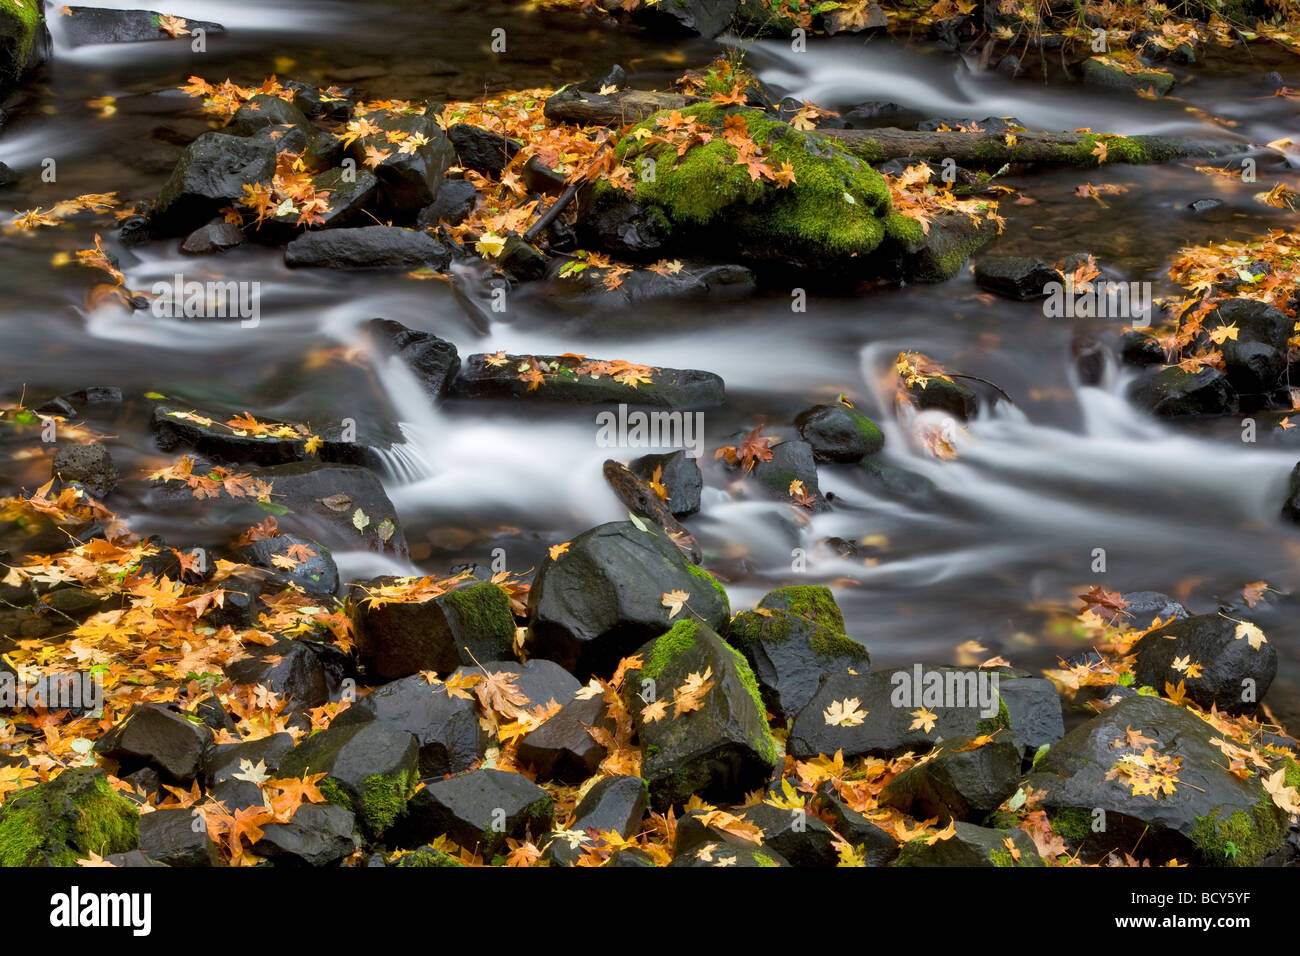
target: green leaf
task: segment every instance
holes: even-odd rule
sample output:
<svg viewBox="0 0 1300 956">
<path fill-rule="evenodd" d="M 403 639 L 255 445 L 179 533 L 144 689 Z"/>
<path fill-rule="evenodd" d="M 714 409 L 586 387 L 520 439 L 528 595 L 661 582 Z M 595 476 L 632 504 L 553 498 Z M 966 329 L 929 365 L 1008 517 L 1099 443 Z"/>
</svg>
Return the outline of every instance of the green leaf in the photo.
<svg viewBox="0 0 1300 956">
<path fill-rule="evenodd" d="M 259 501 L 258 504 L 264 511 L 278 517 L 286 514 L 291 513 L 291 509 L 283 505 L 268 501 Z"/>
<path fill-rule="evenodd" d="M 1027 797 L 1024 788 L 1020 788 L 1016 792 L 1007 802 L 1008 809 L 1013 812 L 1019 809 L 1025 804 Z"/>
<path fill-rule="evenodd" d="M 376 531 L 382 542 L 387 543 L 396 531 L 396 526 L 391 519 L 386 518 L 378 524 Z"/>
<path fill-rule="evenodd" d="M 633 525 L 643 532 L 649 532 L 647 527 L 634 513 L 628 512 L 629 519 Z"/>
<path fill-rule="evenodd" d="M 370 518 L 358 507 L 352 515 L 352 525 L 359 531 L 363 531 L 370 523 Z"/>
</svg>

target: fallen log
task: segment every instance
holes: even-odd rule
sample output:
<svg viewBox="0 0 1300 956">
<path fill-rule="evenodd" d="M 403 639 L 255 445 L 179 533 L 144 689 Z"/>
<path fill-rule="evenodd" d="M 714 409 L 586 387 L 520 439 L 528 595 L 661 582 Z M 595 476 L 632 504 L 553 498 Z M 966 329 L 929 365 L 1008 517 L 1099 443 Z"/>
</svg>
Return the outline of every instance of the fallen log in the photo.
<svg viewBox="0 0 1300 956">
<path fill-rule="evenodd" d="M 689 554 L 693 563 L 698 565 L 702 559 L 702 554 L 694 536 L 678 521 L 665 502 L 658 497 L 646 482 L 637 476 L 621 463 L 611 459 L 605 461 L 603 468 L 604 475 L 611 488 L 632 512 L 661 526 L 674 542 Z"/>
<path fill-rule="evenodd" d="M 1205 136 L 1113 135 L 1101 133 L 1051 132 L 1018 132 L 1011 135 L 991 132 L 924 131 L 881 128 L 860 130 L 819 128 L 816 133 L 871 164 L 909 156 L 924 159 L 938 166 L 945 158 L 966 166 L 999 166 L 1009 163 L 1040 163 L 1087 166 L 1100 166 L 1098 144 L 1105 144 L 1105 163 L 1151 164 L 1186 158 L 1212 158 L 1245 153 L 1252 148 L 1239 140 Z M 699 97 L 648 91 L 620 91 L 604 95 L 564 88 L 547 100 L 544 110 L 546 117 L 556 122 L 617 127 L 638 123 L 662 109 L 681 109 L 704 100 Z"/>
</svg>

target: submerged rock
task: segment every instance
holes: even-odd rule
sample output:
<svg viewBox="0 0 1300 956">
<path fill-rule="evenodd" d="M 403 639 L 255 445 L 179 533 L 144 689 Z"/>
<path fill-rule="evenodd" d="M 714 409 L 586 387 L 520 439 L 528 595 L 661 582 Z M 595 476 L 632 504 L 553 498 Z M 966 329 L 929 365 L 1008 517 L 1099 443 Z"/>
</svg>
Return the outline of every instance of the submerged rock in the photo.
<svg viewBox="0 0 1300 956">
<path fill-rule="evenodd" d="M 529 593 L 530 654 L 555 661 L 584 680 L 593 674 L 609 676 L 619 661 L 649 639 L 668 630 L 674 624 L 670 609 L 663 603 L 663 594 L 677 590 L 686 592 L 689 611 L 714 629 L 725 629 L 730 613 L 724 588 L 707 572 L 688 564 L 678 547 L 660 531 L 626 522 L 613 522 L 593 528 L 573 539 L 562 553 L 544 560 Z"/>
<path fill-rule="evenodd" d="M 638 733 L 643 749 L 642 774 L 648 783 L 651 802 L 658 810 L 680 805 L 696 793 L 707 800 L 739 802 L 747 792 L 766 786 L 779 760 L 754 675 L 744 657 L 707 626 L 685 619 L 639 650 L 644 667 L 629 674 L 629 685 L 644 692 L 647 680 L 653 682 L 655 698 L 677 711 L 675 703 L 692 674 L 706 678 L 697 708 L 651 720 L 643 706 L 637 712 Z"/>
<path fill-rule="evenodd" d="M 1047 297 L 1046 285 L 1063 281 L 1061 273 L 1052 266 L 1038 259 L 1022 256 L 996 256 L 982 259 L 975 263 L 974 276 L 976 283 L 982 288 L 1008 298 L 1025 301 Z"/>
</svg>

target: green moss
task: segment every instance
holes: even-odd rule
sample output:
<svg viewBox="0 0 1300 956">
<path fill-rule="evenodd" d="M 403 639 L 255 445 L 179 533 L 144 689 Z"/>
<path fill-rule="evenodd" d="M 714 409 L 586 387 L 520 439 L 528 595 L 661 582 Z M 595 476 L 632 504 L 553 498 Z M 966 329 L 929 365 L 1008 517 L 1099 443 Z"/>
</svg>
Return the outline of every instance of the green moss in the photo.
<svg viewBox="0 0 1300 956">
<path fill-rule="evenodd" d="M 723 644 L 727 651 L 733 658 L 742 685 L 753 701 L 761 728 L 760 734 L 754 741 L 756 748 L 765 762 L 774 763 L 776 759 L 776 744 L 766 720 L 766 708 L 762 700 L 756 678 L 749 664 L 741 653 L 728 645 Z"/>
<path fill-rule="evenodd" d="M 810 639 L 810 645 L 814 652 L 822 656 L 841 658 L 847 658 L 858 661 L 868 661 L 869 656 L 865 647 L 843 634 L 838 633 L 827 627 L 818 627 L 813 629 Z"/>
<path fill-rule="evenodd" d="M 847 631 L 842 614 L 830 589 L 820 585 L 793 585 L 772 590 L 761 600 L 759 607 L 767 609 L 781 609 L 823 625 L 841 633 Z"/>
<path fill-rule="evenodd" d="M 641 671 L 641 678 L 655 680 L 672 658 L 694 646 L 698 629 L 697 623 L 692 620 L 683 620 L 678 622 L 667 632 L 657 639 L 651 653 L 650 660 L 645 663 Z"/>
<path fill-rule="evenodd" d="M 443 596 L 440 601 L 446 609 L 454 613 L 462 630 L 475 637 L 486 637 L 505 633 L 514 636 L 514 619 L 510 609 L 509 596 L 503 588 L 490 582 L 483 582 L 457 589 Z"/>
<path fill-rule="evenodd" d="M 688 564 L 687 570 L 692 576 L 705 582 L 717 592 L 729 614 L 730 605 L 728 596 L 724 586 L 713 574 L 698 565 Z"/>
<path fill-rule="evenodd" d="M 353 804 L 351 798 L 333 778 L 326 777 L 319 783 L 318 788 L 328 802 L 349 809 L 353 809 Z"/>
<path fill-rule="evenodd" d="M 1005 850 L 993 850 L 989 852 L 989 857 L 995 867 L 1015 867 L 1017 864 L 1009 852 Z"/>
<path fill-rule="evenodd" d="M 999 730 L 1007 729 L 1011 727 L 1010 715 L 1004 699 L 999 694 L 999 706 L 997 714 L 990 718 L 981 718 L 977 723 L 977 732 L 981 734 L 991 734 Z"/>
<path fill-rule="evenodd" d="M 1284 776 L 1284 782 L 1286 786 L 1293 787 L 1300 789 L 1300 765 L 1296 761 L 1289 757 L 1285 757 L 1283 762 Z"/>
<path fill-rule="evenodd" d="M 393 775 L 373 774 L 364 779 L 358 814 L 372 833 L 379 834 L 389 827 L 403 812 L 417 782 L 417 774 L 412 770 L 405 770 Z"/>
<path fill-rule="evenodd" d="M 1208 863 L 1231 866 L 1254 866 L 1267 856 L 1276 851 L 1285 835 L 1276 807 L 1268 798 L 1264 798 L 1252 808 L 1251 814 L 1239 809 L 1226 819 L 1221 818 L 1219 808 L 1215 808 L 1210 814 L 1197 818 L 1190 838 Z"/>
<path fill-rule="evenodd" d="M 774 859 L 760 852 L 753 853 L 753 861 L 761 868 L 775 868 L 779 866 Z"/>
<path fill-rule="evenodd" d="M 1048 819 L 1056 833 L 1063 838 L 1076 846 L 1090 837 L 1093 833 L 1092 826 L 1093 818 L 1091 813 L 1088 809 L 1071 807 L 1047 810 Z"/>
<path fill-rule="evenodd" d="M 902 244 L 910 246 L 919 244 L 925 237 L 925 232 L 920 222 L 914 219 L 891 210 L 886 217 L 884 226 L 886 235 Z"/>
<path fill-rule="evenodd" d="M 777 188 L 769 181 L 753 179 L 745 166 L 736 164 L 737 151 L 718 133 L 707 143 L 695 145 L 679 158 L 675 146 L 627 136 L 620 143 L 615 156 L 631 165 L 635 182 L 634 198 L 645 208 L 658 208 L 673 226 L 718 225 L 742 233 L 753 243 L 773 248 L 795 243 L 805 253 L 826 256 L 862 254 L 873 250 L 885 236 L 882 218 L 890 209 L 889 190 L 883 177 L 866 163 L 814 135 L 799 131 L 754 109 L 725 110 L 710 102 L 682 109 L 681 114 L 720 129 L 726 115 L 742 116 L 749 136 L 762 151 L 770 168 L 778 170 L 788 162 L 796 180 L 785 188 Z M 637 127 L 658 134 L 658 113 Z M 654 159 L 655 176 L 648 180 L 642 174 L 647 159 Z"/>
<path fill-rule="evenodd" d="M 7 94 L 19 81 L 33 49 L 43 17 L 43 3 L 25 2 L 20 5 L 6 3 L 0 6 L 0 95 Z"/>
<path fill-rule="evenodd" d="M 68 770 L 51 782 L 26 789 L 11 795 L 0 809 L 0 867 L 29 866 L 75 866 L 78 859 L 86 857 L 92 852 L 102 855 L 129 851 L 138 845 L 138 811 L 125 797 L 113 790 L 102 772 L 85 769 Z"/>
<path fill-rule="evenodd" d="M 465 867 L 462 862 L 442 851 L 427 847 L 422 847 L 400 857 L 394 866 L 399 867 Z"/>
</svg>

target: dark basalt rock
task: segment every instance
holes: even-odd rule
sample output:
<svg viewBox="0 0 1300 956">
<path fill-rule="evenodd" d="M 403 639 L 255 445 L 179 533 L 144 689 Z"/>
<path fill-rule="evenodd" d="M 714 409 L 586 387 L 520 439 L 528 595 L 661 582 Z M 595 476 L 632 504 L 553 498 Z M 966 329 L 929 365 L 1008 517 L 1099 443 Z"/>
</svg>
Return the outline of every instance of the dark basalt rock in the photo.
<svg viewBox="0 0 1300 956">
<path fill-rule="evenodd" d="M 90 442 L 80 445 L 60 443 L 56 447 L 53 462 L 53 473 L 64 480 L 80 483 L 92 497 L 102 498 L 112 492 L 118 482 L 118 472 L 110 453 L 102 443 Z"/>
<path fill-rule="evenodd" d="M 1045 865 L 1029 835 L 1021 829 L 1004 830 L 987 828 L 958 821 L 955 825 L 956 834 L 950 838 L 930 844 L 923 840 L 912 841 L 904 846 L 893 866 L 991 867 L 1032 866 Z M 1005 845 L 1008 840 L 1015 846 L 1015 854 Z"/>
<path fill-rule="evenodd" d="M 1050 265 L 1033 257 L 1015 256 L 998 256 L 981 259 L 974 264 L 974 277 L 978 286 L 999 295 L 1021 301 L 1028 301 L 1045 297 L 1049 294 L 1045 288 L 1049 283 L 1062 283 L 1062 274 Z"/>
<path fill-rule="evenodd" d="M 1204 367 L 1193 373 L 1184 371 L 1176 366 L 1170 366 L 1149 374 L 1133 383 L 1128 394 L 1130 401 L 1160 418 L 1181 419 L 1236 414 L 1239 408 L 1238 394 L 1223 373 L 1214 368 Z"/>
<path fill-rule="evenodd" d="M 604 728 L 612 737 L 615 724 L 605 714 L 605 703 L 600 696 L 583 699 L 575 699 L 562 706 L 561 710 L 522 738 L 517 752 L 519 760 L 535 769 L 539 779 L 578 784 L 594 775 L 608 751 L 592 737 L 589 730 L 594 727 Z"/>
<path fill-rule="evenodd" d="M 818 462 L 855 463 L 883 448 L 884 437 L 878 426 L 868 418 L 850 407 L 840 404 L 815 406 L 800 413 L 794 423 L 802 438 L 812 447 L 814 459 Z"/>
<path fill-rule="evenodd" d="M 553 800 L 547 792 L 519 774 L 490 769 L 482 769 L 456 777 L 429 782 L 411 800 L 406 814 L 394 835 L 394 841 L 401 845 L 417 845 L 444 834 L 459 845 L 472 849 L 478 847 L 487 859 L 504 847 L 507 838 L 524 839 L 530 835 L 539 836 L 550 829 L 553 815 Z"/>
<path fill-rule="evenodd" d="M 698 460 L 688 456 L 684 449 L 670 453 L 645 455 L 630 462 L 629 469 L 638 477 L 649 483 L 659 470 L 658 480 L 667 492 L 666 504 L 674 516 L 680 519 L 699 512 L 703 482 Z"/>
<path fill-rule="evenodd" d="M 379 199 L 382 209 L 396 221 L 411 221 L 419 211 L 436 200 L 445 172 L 455 161 L 455 148 L 431 115 L 384 113 L 371 113 L 366 118 L 379 127 L 379 134 L 358 138 L 348 148 L 349 155 L 361 166 L 366 164 L 366 150 L 371 147 L 388 153 L 387 157 L 372 167 L 379 181 Z M 405 134 L 409 141 L 419 136 L 425 142 L 410 152 L 402 152 L 386 137 L 389 132 Z"/>
<path fill-rule="evenodd" d="M 664 592 L 686 590 L 692 611 L 710 627 L 726 629 L 730 608 L 720 586 L 704 572 L 692 571 L 678 547 L 661 532 L 626 522 L 613 522 L 590 530 L 573 539 L 564 554 L 544 560 L 529 593 L 531 654 L 557 662 L 581 678 L 611 674 L 621 658 L 627 656 L 648 639 L 669 629 L 674 624 L 661 600 Z"/>
<path fill-rule="evenodd" d="M 484 174 L 496 176 L 500 174 L 522 147 L 517 141 L 475 126 L 461 123 L 448 128 L 447 135 L 455 149 L 459 165 Z"/>
<path fill-rule="evenodd" d="M 615 832 L 625 837 L 638 833 L 647 809 L 647 785 L 640 777 L 626 776 L 605 777 L 592 787 L 579 803 L 575 811 L 575 819 L 571 829 L 584 832 L 594 829 L 598 832 Z"/>
<path fill-rule="evenodd" d="M 270 181 L 275 171 L 276 153 L 272 144 L 218 132 L 204 133 L 188 147 L 159 194 L 150 221 L 150 231 L 155 236 L 163 237 L 184 235 L 214 218 L 222 207 L 233 204 L 243 196 L 243 186 Z"/>
<path fill-rule="evenodd" d="M 712 38 L 723 32 L 730 23 L 739 6 L 738 0 L 673 0 L 673 2 L 651 5 L 641 5 L 634 9 L 632 17 L 635 22 L 649 29 L 671 35 L 692 34 L 706 38 Z"/>
<path fill-rule="evenodd" d="M 232 552 L 233 560 L 271 571 L 271 579 L 282 586 L 291 584 L 316 597 L 332 597 L 338 592 L 339 578 L 337 568 L 329 551 L 317 542 L 291 534 L 283 534 L 259 540 Z M 292 562 L 292 568 L 282 567 L 285 562 Z"/>
<path fill-rule="evenodd" d="M 76 6 L 61 8 L 60 24 L 65 40 L 74 48 L 86 45 L 178 39 L 188 44 L 196 31 L 202 30 L 207 37 L 224 34 L 225 28 L 220 23 L 185 19 L 183 28 L 189 32 L 175 38 L 160 27 L 160 13 L 147 10 L 121 10 Z"/>
<path fill-rule="evenodd" d="M 95 751 L 108 759 L 116 760 L 125 773 L 148 764 L 172 781 L 187 784 L 198 776 L 213 745 L 213 733 L 205 725 L 165 706 L 152 704 L 136 704 L 127 715 L 95 744 Z"/>
<path fill-rule="evenodd" d="M 515 625 L 506 592 L 496 585 L 483 581 L 422 602 L 368 602 L 359 590 L 354 615 L 359 657 L 372 674 L 387 680 L 409 676 L 424 670 L 446 675 L 462 665 L 505 657 L 512 653 Z M 372 585 L 388 584 L 394 579 L 380 579 Z"/>
<path fill-rule="evenodd" d="M 374 225 L 359 227 L 307 232 L 292 241 L 285 249 L 285 264 L 293 268 L 307 267 L 352 270 L 411 270 L 425 268 L 443 272 L 451 261 L 448 248 L 426 233 L 393 226 Z"/>
<path fill-rule="evenodd" d="M 254 647 L 248 656 L 226 664 L 225 673 L 234 682 L 240 684 L 257 684 L 267 687 L 287 702 L 289 711 L 302 711 L 317 707 L 338 699 L 342 682 L 350 670 L 350 660 L 333 646 L 305 640 L 282 639 L 269 647 Z"/>
<path fill-rule="evenodd" d="M 423 676 L 413 675 L 376 688 L 337 716 L 330 726 L 342 727 L 377 719 L 385 721 L 415 736 L 419 744 L 419 773 L 422 778 L 440 777 L 466 771 L 485 753 L 489 736 L 480 724 L 477 709 L 473 700 L 449 694 L 444 684 L 429 684 Z"/>
<path fill-rule="evenodd" d="M 441 185 L 436 199 L 419 212 L 416 223 L 419 228 L 432 228 L 443 222 L 451 226 L 457 225 L 473 210 L 478 200 L 478 193 L 473 184 L 464 179 L 447 179 Z"/>
<path fill-rule="evenodd" d="M 316 867 L 334 865 L 357 850 L 358 842 L 355 832 L 355 816 L 349 809 L 330 804 L 310 804 L 298 808 L 288 823 L 273 823 L 262 826 L 262 837 L 252 845 L 251 850 L 255 855 L 272 860 L 278 865 L 294 865 Z"/>
<path fill-rule="evenodd" d="M 1276 675 L 1278 660 L 1273 644 L 1266 641 L 1254 647 L 1254 631 L 1237 638 L 1239 627 L 1255 627 L 1249 624 L 1242 625 L 1219 614 L 1204 614 L 1176 620 L 1142 638 L 1131 651 L 1136 656 L 1135 681 L 1138 686 L 1147 685 L 1164 694 L 1166 686 L 1184 686 L 1188 698 L 1206 710 L 1215 707 L 1221 712 L 1236 715 L 1254 713 Z M 1201 677 L 1188 676 L 1185 667 L 1199 664 Z M 1184 669 L 1173 666 L 1176 662 L 1184 662 Z"/>
<path fill-rule="evenodd" d="M 391 354 L 398 356 L 415 374 L 431 399 L 440 401 L 447 396 L 460 369 L 460 358 L 454 345 L 430 333 L 410 329 L 393 320 L 377 318 L 367 323 L 367 329 L 372 339 Z"/>
<path fill-rule="evenodd" d="M 221 865 L 221 858 L 216 844 L 210 837 L 206 827 L 193 809 L 157 809 L 150 813 L 142 814 L 139 825 L 141 850 L 154 861 L 173 867 L 208 867 Z"/>
<path fill-rule="evenodd" d="M 180 248 L 182 253 L 197 256 L 218 254 L 239 246 L 245 243 L 247 238 L 243 230 L 237 225 L 223 221 L 202 226 L 186 237 Z"/>
<path fill-rule="evenodd" d="M 880 793 L 880 803 L 910 814 L 918 819 L 937 817 L 941 820 L 982 820 L 1015 792 L 1021 766 L 1021 750 L 1009 739 L 978 745 L 968 737 L 956 737 L 941 742 L 925 761 L 904 771 L 892 780 Z"/>
</svg>

